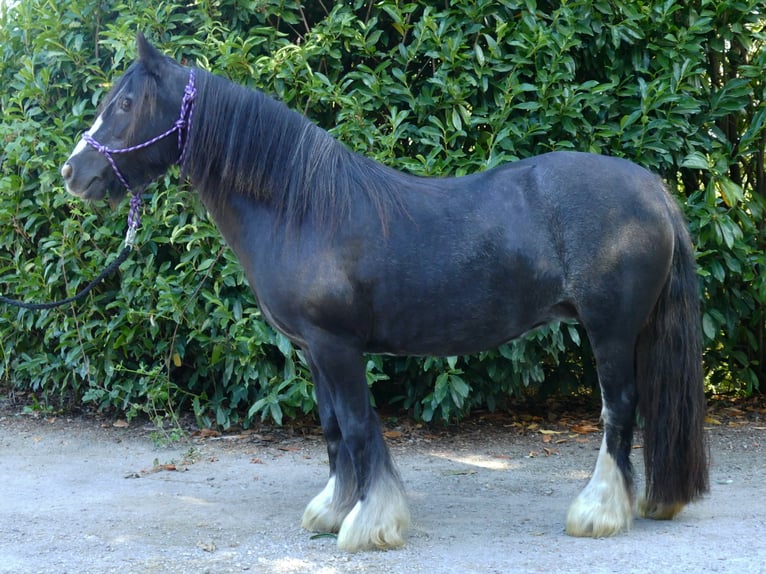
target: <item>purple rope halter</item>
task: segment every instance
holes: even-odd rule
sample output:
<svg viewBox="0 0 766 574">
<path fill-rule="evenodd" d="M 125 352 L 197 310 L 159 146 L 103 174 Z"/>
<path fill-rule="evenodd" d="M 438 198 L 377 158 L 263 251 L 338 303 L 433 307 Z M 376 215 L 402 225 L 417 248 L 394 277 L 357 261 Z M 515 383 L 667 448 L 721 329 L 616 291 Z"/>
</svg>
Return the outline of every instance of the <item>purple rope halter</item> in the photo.
<svg viewBox="0 0 766 574">
<path fill-rule="evenodd" d="M 128 229 L 125 240 L 126 246 L 133 247 L 135 243 L 136 232 L 140 224 L 140 210 L 142 201 L 140 192 L 132 189 L 118 167 L 113 157 L 114 154 L 128 153 L 146 148 L 177 132 L 179 156 L 177 163 L 182 166 L 186 158 L 189 129 L 191 125 L 193 110 L 193 104 L 196 97 L 195 78 L 194 70 L 190 70 L 189 79 L 184 91 L 179 116 L 173 126 L 161 134 L 145 142 L 125 148 L 113 149 L 99 143 L 88 133 L 83 134 L 83 140 L 104 156 L 108 161 L 118 179 L 131 194 L 128 218 Z"/>
</svg>

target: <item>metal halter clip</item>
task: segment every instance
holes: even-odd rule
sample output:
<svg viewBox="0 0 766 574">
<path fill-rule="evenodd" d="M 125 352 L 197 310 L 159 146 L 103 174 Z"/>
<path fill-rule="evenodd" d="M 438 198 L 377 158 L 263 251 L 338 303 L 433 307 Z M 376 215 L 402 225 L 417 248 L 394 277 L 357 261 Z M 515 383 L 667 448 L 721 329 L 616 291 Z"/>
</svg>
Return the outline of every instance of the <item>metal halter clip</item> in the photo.
<svg viewBox="0 0 766 574">
<path fill-rule="evenodd" d="M 133 227 L 129 227 L 126 233 L 125 240 L 125 247 L 134 248 L 135 246 L 137 231 L 137 229 Z"/>
<path fill-rule="evenodd" d="M 142 199 L 140 191 L 136 192 L 131 192 L 130 203 L 130 207 L 128 215 L 128 225 L 125 240 L 125 246 L 131 248 L 135 246 L 137 231 L 140 225 L 140 212 Z"/>
</svg>

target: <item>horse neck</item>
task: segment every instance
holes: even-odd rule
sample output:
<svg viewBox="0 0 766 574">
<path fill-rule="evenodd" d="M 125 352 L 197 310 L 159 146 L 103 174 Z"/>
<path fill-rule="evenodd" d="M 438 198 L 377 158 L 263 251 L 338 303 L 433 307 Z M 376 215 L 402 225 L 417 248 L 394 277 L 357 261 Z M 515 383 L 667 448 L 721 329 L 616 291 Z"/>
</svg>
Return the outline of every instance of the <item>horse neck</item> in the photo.
<svg viewBox="0 0 766 574">
<path fill-rule="evenodd" d="M 309 217 L 331 229 L 348 219 L 352 205 L 367 205 L 372 218 L 376 216 L 385 231 L 390 214 L 402 210 L 402 190 L 412 183 L 411 178 L 348 150 L 323 130 L 298 113 L 260 92 L 242 87 L 208 73 L 201 74 L 197 102 L 190 137 L 190 148 L 185 169 L 192 183 L 210 210 L 223 205 L 232 194 L 255 201 L 272 209 L 277 220 L 299 224 Z"/>
<path fill-rule="evenodd" d="M 301 206 L 296 204 L 309 186 L 308 182 L 327 158 L 316 152 L 323 150 L 325 155 L 338 145 L 330 136 L 296 112 L 260 92 L 242 87 L 207 73 L 202 73 L 190 138 L 190 147 L 185 169 L 192 183 L 206 202 L 218 203 L 232 193 L 270 203 L 287 210 L 302 210 Z"/>
</svg>

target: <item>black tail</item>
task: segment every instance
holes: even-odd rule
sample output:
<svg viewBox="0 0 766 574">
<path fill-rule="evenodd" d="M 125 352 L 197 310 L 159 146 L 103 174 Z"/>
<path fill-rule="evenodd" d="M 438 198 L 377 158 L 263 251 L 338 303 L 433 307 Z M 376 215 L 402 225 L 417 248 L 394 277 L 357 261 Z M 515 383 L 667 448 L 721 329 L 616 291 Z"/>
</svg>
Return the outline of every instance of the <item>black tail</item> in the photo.
<svg viewBox="0 0 766 574">
<path fill-rule="evenodd" d="M 671 197 L 666 195 L 675 234 L 675 244 L 671 271 L 649 322 L 641 333 L 636 356 L 639 413 L 644 420 L 644 452 L 646 475 L 645 513 L 655 518 L 670 518 L 687 503 L 693 501 L 708 491 L 708 447 L 703 428 L 706 409 L 703 383 L 702 352 L 699 288 L 692 245 L 682 213 Z"/>
</svg>

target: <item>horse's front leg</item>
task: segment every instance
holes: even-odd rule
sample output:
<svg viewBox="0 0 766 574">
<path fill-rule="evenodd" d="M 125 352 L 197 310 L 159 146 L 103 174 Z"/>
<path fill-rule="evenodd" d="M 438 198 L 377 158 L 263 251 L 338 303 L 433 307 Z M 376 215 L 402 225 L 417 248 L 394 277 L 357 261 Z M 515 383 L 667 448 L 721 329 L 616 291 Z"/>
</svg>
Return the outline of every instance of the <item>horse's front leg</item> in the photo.
<svg viewBox="0 0 766 574">
<path fill-rule="evenodd" d="M 317 400 L 320 419 L 327 448 L 329 464 L 329 479 L 324 489 L 311 500 L 304 512 L 301 525 L 308 530 L 315 532 L 326 532 L 337 533 L 346 517 L 358 500 L 356 481 L 351 465 L 349 452 L 343 441 L 340 426 L 337 419 L 328 385 L 322 378 L 322 374 L 316 366 L 308 351 L 304 350 L 312 373 Z"/>
<path fill-rule="evenodd" d="M 338 531 L 338 546 L 344 550 L 353 551 L 375 548 L 392 548 L 404 544 L 403 534 L 409 523 L 409 512 L 402 484 L 384 441 L 377 416 L 371 408 L 365 374 L 363 356 L 358 349 L 335 338 L 328 337 L 312 344 L 310 351 L 324 433 L 328 439 L 331 473 L 327 486 L 309 505 L 304 516 L 304 526 L 314 530 L 320 522 L 307 520 L 316 508 L 327 508 L 331 527 L 343 515 Z M 334 446 L 338 429 L 340 433 L 340 441 Z"/>
</svg>

